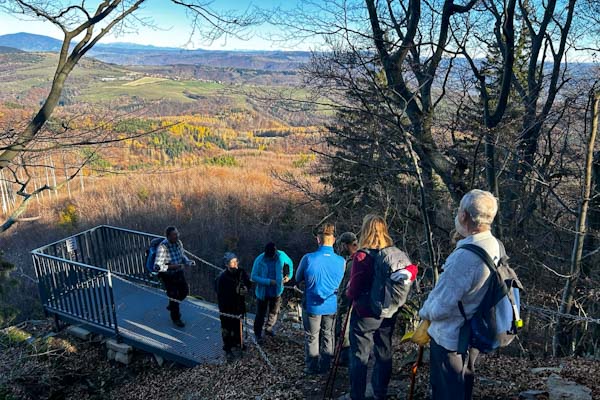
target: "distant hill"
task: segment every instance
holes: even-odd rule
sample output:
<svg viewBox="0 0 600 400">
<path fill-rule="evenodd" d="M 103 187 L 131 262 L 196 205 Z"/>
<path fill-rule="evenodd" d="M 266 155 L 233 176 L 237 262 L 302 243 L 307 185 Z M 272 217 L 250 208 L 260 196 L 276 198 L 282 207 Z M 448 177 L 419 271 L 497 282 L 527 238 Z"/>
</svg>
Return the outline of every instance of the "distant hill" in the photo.
<svg viewBox="0 0 600 400">
<path fill-rule="evenodd" d="M 25 51 L 43 52 L 54 51 L 59 51 L 62 45 L 62 41 L 47 36 L 27 33 L 16 33 L 14 34 L 0 35 L 0 46 L 5 46 L 19 49 Z"/>
<path fill-rule="evenodd" d="M 1 46 L 0 47 L 0 53 L 24 53 L 24 51 L 13 47 Z"/>
<path fill-rule="evenodd" d="M 204 65 L 213 67 L 236 68 L 273 71 L 294 71 L 310 60 L 311 53 L 296 51 L 231 51 L 209 50 L 189 50 L 167 47 L 160 47 L 127 43 L 112 43 L 108 44 L 99 44 L 90 50 L 89 55 L 102 61 L 122 65 L 149 65 L 159 66 L 179 64 L 184 65 Z M 26 51 L 39 52 L 59 52 L 62 43 L 61 41 L 47 36 L 25 33 L 0 35 L 0 46 L 7 46 Z"/>
</svg>

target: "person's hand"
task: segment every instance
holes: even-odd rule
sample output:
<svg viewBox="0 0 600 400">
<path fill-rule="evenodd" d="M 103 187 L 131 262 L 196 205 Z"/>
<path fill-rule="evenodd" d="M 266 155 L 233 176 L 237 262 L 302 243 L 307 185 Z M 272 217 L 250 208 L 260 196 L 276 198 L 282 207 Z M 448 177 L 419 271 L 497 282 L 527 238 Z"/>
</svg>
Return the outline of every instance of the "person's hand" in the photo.
<svg viewBox="0 0 600 400">
<path fill-rule="evenodd" d="M 288 276 L 284 276 L 283 278 L 283 282 L 284 284 L 290 281 L 290 278 Z"/>
<path fill-rule="evenodd" d="M 196 266 L 196 262 L 194 260 L 190 260 L 189 264 L 188 265 L 193 267 Z"/>
<path fill-rule="evenodd" d="M 276 284 L 276 280 L 271 279 L 270 281 L 270 285 L 272 286 L 276 286 L 277 282 Z"/>
</svg>

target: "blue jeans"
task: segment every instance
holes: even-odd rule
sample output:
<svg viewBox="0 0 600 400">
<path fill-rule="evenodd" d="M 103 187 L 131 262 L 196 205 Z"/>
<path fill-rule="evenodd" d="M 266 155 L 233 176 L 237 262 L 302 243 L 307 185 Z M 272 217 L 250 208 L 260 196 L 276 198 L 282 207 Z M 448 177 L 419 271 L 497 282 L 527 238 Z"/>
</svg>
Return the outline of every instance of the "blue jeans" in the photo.
<svg viewBox="0 0 600 400">
<path fill-rule="evenodd" d="M 335 314 L 327 315 L 317 315 L 308 313 L 303 310 L 303 321 L 305 336 L 305 360 L 307 369 L 315 373 L 329 370 L 334 352 L 334 332 Z"/>
<path fill-rule="evenodd" d="M 350 393 L 352 400 L 361 400 L 365 399 L 367 372 L 369 357 L 372 349 L 374 350 L 375 360 L 372 382 L 374 393 L 376 399 L 385 399 L 392 371 L 392 336 L 396 321 L 396 316 L 389 318 L 361 318 L 354 309 L 351 314 L 350 331 L 350 373 L 351 389 Z"/>
</svg>

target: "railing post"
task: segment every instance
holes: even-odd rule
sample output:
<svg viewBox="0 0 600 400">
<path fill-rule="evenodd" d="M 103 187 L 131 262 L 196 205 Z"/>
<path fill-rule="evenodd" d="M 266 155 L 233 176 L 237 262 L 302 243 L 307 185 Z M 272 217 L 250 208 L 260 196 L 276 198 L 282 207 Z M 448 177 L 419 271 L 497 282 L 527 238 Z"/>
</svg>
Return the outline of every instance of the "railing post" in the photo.
<svg viewBox="0 0 600 400">
<path fill-rule="evenodd" d="M 37 280 L 38 280 L 38 288 L 40 299 L 42 303 L 44 314 L 47 318 L 49 315 L 46 308 L 46 304 L 48 299 L 48 295 L 44 286 L 44 276 L 41 270 L 41 266 L 39 265 L 40 261 L 36 255 L 32 253 L 32 257 Z"/>
<path fill-rule="evenodd" d="M 112 277 L 110 269 L 108 269 L 107 272 L 107 277 L 109 288 L 110 304 L 113 316 L 115 336 L 117 342 L 121 342 L 121 338 L 119 332 L 117 317 L 116 306 L 114 299 L 113 290 Z"/>
</svg>

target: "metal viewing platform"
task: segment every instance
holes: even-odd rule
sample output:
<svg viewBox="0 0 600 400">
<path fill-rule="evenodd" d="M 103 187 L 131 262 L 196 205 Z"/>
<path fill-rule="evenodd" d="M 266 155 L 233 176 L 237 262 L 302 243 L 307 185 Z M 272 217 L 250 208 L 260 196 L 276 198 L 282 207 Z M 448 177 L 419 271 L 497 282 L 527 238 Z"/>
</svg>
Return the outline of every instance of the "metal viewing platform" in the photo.
<svg viewBox="0 0 600 400">
<path fill-rule="evenodd" d="M 186 325 L 183 329 L 172 325 L 166 306 L 168 299 L 158 280 L 146 271 L 144 266 L 146 250 L 151 240 L 160 236 L 141 232 L 103 225 L 31 251 L 37 276 L 40 296 L 45 312 L 66 323 L 80 325 L 93 332 L 114 338 L 133 347 L 188 366 L 193 366 L 202 363 L 219 363 L 224 359 L 221 347 L 220 321 L 213 284 L 221 269 L 203 261 L 186 269 L 191 294 L 197 298 L 188 297 L 180 306 Z M 191 257 L 201 260 L 189 253 Z"/>
</svg>

